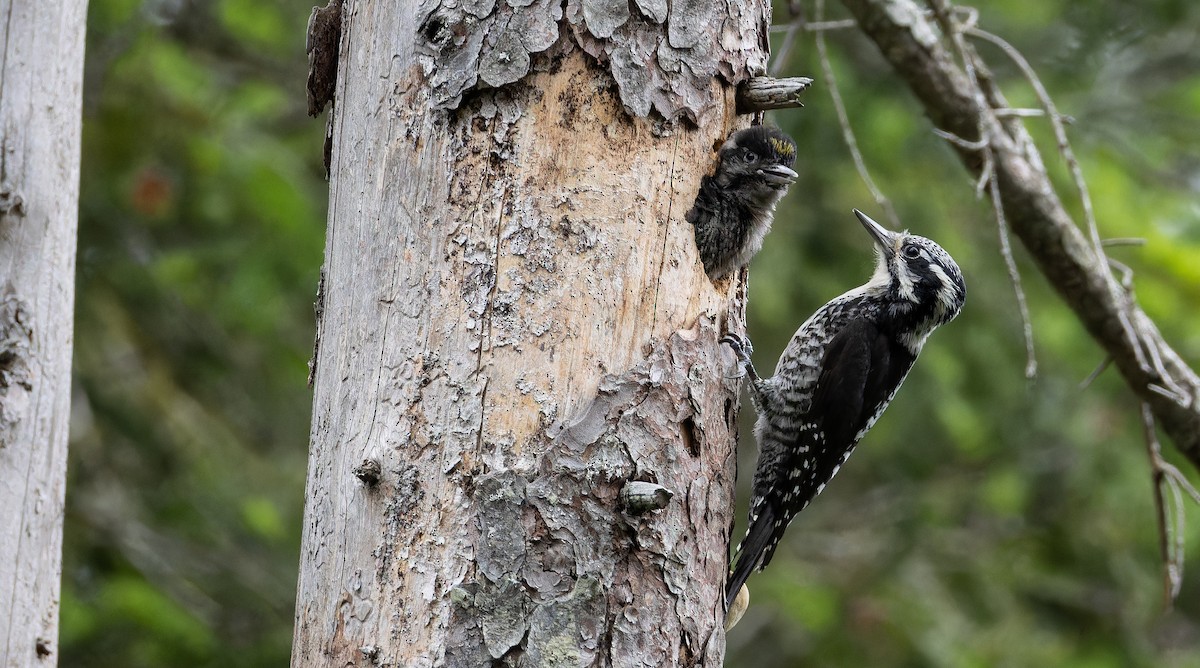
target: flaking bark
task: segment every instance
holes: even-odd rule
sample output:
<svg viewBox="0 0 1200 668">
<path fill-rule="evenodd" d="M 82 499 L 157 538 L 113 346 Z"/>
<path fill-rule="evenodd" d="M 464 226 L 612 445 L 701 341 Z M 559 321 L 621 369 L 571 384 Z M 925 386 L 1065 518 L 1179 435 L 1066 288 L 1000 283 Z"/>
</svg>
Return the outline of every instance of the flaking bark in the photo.
<svg viewBox="0 0 1200 668">
<path fill-rule="evenodd" d="M 663 0 L 565 0 L 470 0 L 459 3 L 425 0 L 419 10 L 421 34 L 426 50 L 434 55 L 428 73 L 434 107 L 454 110 L 469 91 L 501 87 L 519 81 L 540 67 L 538 56 L 566 48 L 580 48 L 610 73 L 625 111 L 638 118 L 654 113 L 672 124 L 681 118 L 697 124 L 720 123 L 724 114 L 723 89 L 712 85 L 714 77 L 734 86 L 749 77 L 766 72 L 765 34 L 770 21 L 770 4 L 762 2 L 679 0 L 671 4 Z"/>
<path fill-rule="evenodd" d="M 308 114 L 315 117 L 321 113 L 327 104 L 332 103 L 336 84 L 337 64 L 341 38 L 342 12 L 343 0 L 330 0 L 325 7 L 313 7 L 308 23 L 305 48 L 309 61 L 309 67 L 306 87 L 308 102 Z"/>
</svg>

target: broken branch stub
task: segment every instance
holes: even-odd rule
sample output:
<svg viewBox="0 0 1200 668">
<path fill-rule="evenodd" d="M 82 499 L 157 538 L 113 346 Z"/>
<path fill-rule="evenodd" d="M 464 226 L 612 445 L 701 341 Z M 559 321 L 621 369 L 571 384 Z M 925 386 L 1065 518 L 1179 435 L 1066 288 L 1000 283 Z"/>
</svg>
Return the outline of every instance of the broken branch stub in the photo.
<svg viewBox="0 0 1200 668">
<path fill-rule="evenodd" d="M 793 77 L 778 79 L 772 77 L 760 76 L 746 80 L 737 89 L 737 111 L 740 115 L 770 110 L 803 107 L 799 96 L 811 86 L 813 79 L 806 77 Z"/>
</svg>

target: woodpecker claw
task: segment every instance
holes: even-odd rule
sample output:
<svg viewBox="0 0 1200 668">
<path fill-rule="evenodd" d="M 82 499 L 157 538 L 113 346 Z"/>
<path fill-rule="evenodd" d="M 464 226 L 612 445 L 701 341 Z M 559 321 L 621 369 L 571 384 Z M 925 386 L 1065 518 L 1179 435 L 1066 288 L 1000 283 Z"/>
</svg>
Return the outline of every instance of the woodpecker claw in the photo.
<svg viewBox="0 0 1200 668">
<path fill-rule="evenodd" d="M 753 352 L 753 347 L 748 339 L 738 334 L 730 333 L 722 337 L 719 342 L 727 345 L 732 349 L 736 356 L 740 365 L 744 366 L 750 364 L 750 356 Z"/>
<path fill-rule="evenodd" d="M 757 381 L 759 377 L 753 365 L 750 357 L 753 352 L 753 348 L 749 339 L 741 335 L 732 333 L 728 333 L 720 339 L 720 343 L 728 345 L 733 351 L 737 359 L 737 363 L 743 372 L 743 376 L 749 377 L 751 381 Z"/>
</svg>

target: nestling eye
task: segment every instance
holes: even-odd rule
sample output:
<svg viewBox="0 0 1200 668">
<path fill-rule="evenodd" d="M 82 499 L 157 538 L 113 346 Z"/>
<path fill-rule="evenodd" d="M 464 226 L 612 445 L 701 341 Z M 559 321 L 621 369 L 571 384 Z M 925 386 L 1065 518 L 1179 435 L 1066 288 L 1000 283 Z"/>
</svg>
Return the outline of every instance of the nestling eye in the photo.
<svg viewBox="0 0 1200 668">
<path fill-rule="evenodd" d="M 757 161 L 758 157 L 755 152 L 747 148 L 744 153 L 743 158 L 745 162 L 753 162 Z"/>
<path fill-rule="evenodd" d="M 903 249 L 904 256 L 908 259 L 917 259 L 920 255 L 920 250 L 917 246 L 913 245 L 906 245 Z"/>
</svg>

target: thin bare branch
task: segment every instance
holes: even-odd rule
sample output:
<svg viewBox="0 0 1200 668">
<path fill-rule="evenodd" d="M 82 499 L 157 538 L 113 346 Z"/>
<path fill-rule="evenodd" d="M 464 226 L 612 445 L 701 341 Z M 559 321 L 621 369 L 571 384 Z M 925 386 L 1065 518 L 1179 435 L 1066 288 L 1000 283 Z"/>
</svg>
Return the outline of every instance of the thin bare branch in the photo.
<svg viewBox="0 0 1200 668">
<path fill-rule="evenodd" d="M 1007 108 L 1005 109 L 997 109 L 993 112 L 999 117 L 1040 117 L 1045 116 L 1045 111 L 1041 109 L 1017 108 Z"/>
<path fill-rule="evenodd" d="M 778 76 L 785 66 L 796 38 L 805 25 L 805 16 L 802 2 L 789 3 L 789 14 L 791 19 L 786 26 L 771 27 L 772 33 L 778 28 L 783 28 L 785 35 L 777 52 L 772 55 L 772 61 L 768 71 L 771 76 Z"/>
<path fill-rule="evenodd" d="M 829 57 L 823 32 L 816 32 L 815 40 L 823 74 L 842 132 L 844 141 L 851 154 L 856 169 L 875 201 L 885 212 L 893 226 L 898 229 L 903 226 L 891 202 L 876 185 L 868 170 L 850 123 L 847 111 L 839 90 Z M 824 0 L 816 0 L 814 13 L 817 23 L 822 21 L 824 14 Z"/>
<path fill-rule="evenodd" d="M 1145 238 L 1110 238 L 1102 240 L 1102 244 L 1106 247 L 1125 246 L 1143 246 L 1147 243 Z"/>
<path fill-rule="evenodd" d="M 1022 286 L 1020 274 L 1013 256 L 1008 230 L 999 189 L 999 181 L 993 174 L 989 179 L 991 200 L 998 229 L 1001 251 L 1010 280 L 1015 292 L 1021 319 L 1027 358 L 1025 369 L 1025 378 L 1032 380 L 1037 376 L 1037 361 L 1034 345 L 1033 330 L 1025 294 Z"/>
<path fill-rule="evenodd" d="M 977 200 L 983 197 L 984 191 L 987 187 L 994 179 L 995 166 L 994 157 L 989 150 L 985 155 L 985 162 L 976 181 L 974 188 L 974 193 Z"/>
<path fill-rule="evenodd" d="M 1181 489 L 1185 491 L 1195 504 L 1200 505 L 1200 493 L 1183 474 L 1179 469 L 1172 464 L 1163 460 L 1162 465 L 1165 474 L 1176 482 Z"/>
<path fill-rule="evenodd" d="M 836 30 L 841 30 L 857 28 L 857 23 L 850 18 L 845 20 L 829 21 L 819 21 L 806 24 L 805 30 L 809 32 L 818 32 Z"/>
<path fill-rule="evenodd" d="M 1105 358 L 1088 377 L 1084 379 L 1079 386 L 1081 390 L 1088 388 L 1113 362 L 1113 358 L 1110 356 L 1106 356 Z"/>
<path fill-rule="evenodd" d="M 1200 377 L 1164 340 L 1140 307 L 1121 287 L 1100 251 L 1104 246 L 1074 223 L 1044 168 L 1041 155 L 1019 117 L 1001 118 L 994 110 L 1011 108 L 991 74 L 981 69 L 976 87 L 956 59 L 955 49 L 937 38 L 938 28 L 930 24 L 929 14 L 911 0 L 840 0 L 915 95 L 934 126 L 961 137 L 975 139 L 981 126 L 993 131 L 989 147 L 1009 229 L 1021 240 L 1042 273 L 1104 350 L 1134 393 L 1151 407 L 1157 422 L 1193 464 L 1200 466 Z M 989 165 L 982 152 L 953 147 L 971 175 L 978 178 Z M 1051 104 L 1045 111 L 1060 137 L 1065 120 Z M 1169 383 L 1187 392 L 1163 392 Z M 979 104 L 979 87 L 983 88 L 986 104 Z"/>
<path fill-rule="evenodd" d="M 984 134 L 979 140 L 975 141 L 967 140 L 939 128 L 933 128 L 934 134 L 966 150 L 978 151 L 987 147 L 990 141 L 990 136 Z"/>
<path fill-rule="evenodd" d="M 976 196 L 980 196 L 986 184 L 989 189 L 998 232 L 1002 257 L 1017 300 L 1026 352 L 1025 378 L 1032 380 L 1037 376 L 1037 363 L 1033 329 L 1019 270 L 1012 252 L 1008 226 L 1005 216 L 999 183 L 994 167 L 995 159 L 991 149 L 992 133 L 981 118 L 977 124 L 978 140 L 973 142 L 963 140 L 944 130 L 935 128 L 935 133 L 954 142 L 963 149 L 981 151 L 984 161 L 976 188 Z M 978 19 L 978 12 L 971 8 L 966 8 L 964 21 L 953 19 L 941 0 L 930 0 L 930 5 L 943 30 L 950 35 L 958 56 L 974 92 L 977 104 L 987 107 L 987 102 L 979 84 L 975 56 L 967 47 L 962 35 L 963 31 L 974 26 Z"/>
<path fill-rule="evenodd" d="M 1178 558 L 1177 544 L 1172 539 L 1172 526 L 1168 521 L 1168 505 L 1163 493 L 1166 477 L 1161 465 L 1161 447 L 1157 437 L 1154 417 L 1149 405 L 1143 402 L 1141 406 L 1143 433 L 1151 468 L 1153 494 L 1159 538 L 1159 549 L 1164 571 L 1164 594 L 1165 604 L 1169 607 L 1177 595 L 1182 582 L 1182 560 Z M 1173 516 L 1182 513 L 1182 507 L 1177 507 Z"/>
<path fill-rule="evenodd" d="M 965 34 L 984 40 L 996 46 L 1016 65 L 1033 89 L 1050 120 L 1059 150 L 1067 164 L 1075 186 L 1079 194 L 1087 229 L 1098 256 L 1105 257 L 1089 191 L 1080 166 L 1066 134 L 1065 126 L 1054 102 L 1038 76 L 1021 52 L 1005 40 L 994 34 L 975 27 L 968 27 L 964 29 Z"/>
<path fill-rule="evenodd" d="M 817 22 L 808 22 L 804 23 L 801 29 L 805 32 L 816 33 L 814 32 L 845 30 L 849 29 L 858 28 L 857 23 L 851 19 L 843 20 Z M 790 21 L 788 24 L 772 26 L 768 31 L 772 33 L 777 33 L 786 32 L 792 29 L 792 24 Z"/>
</svg>

